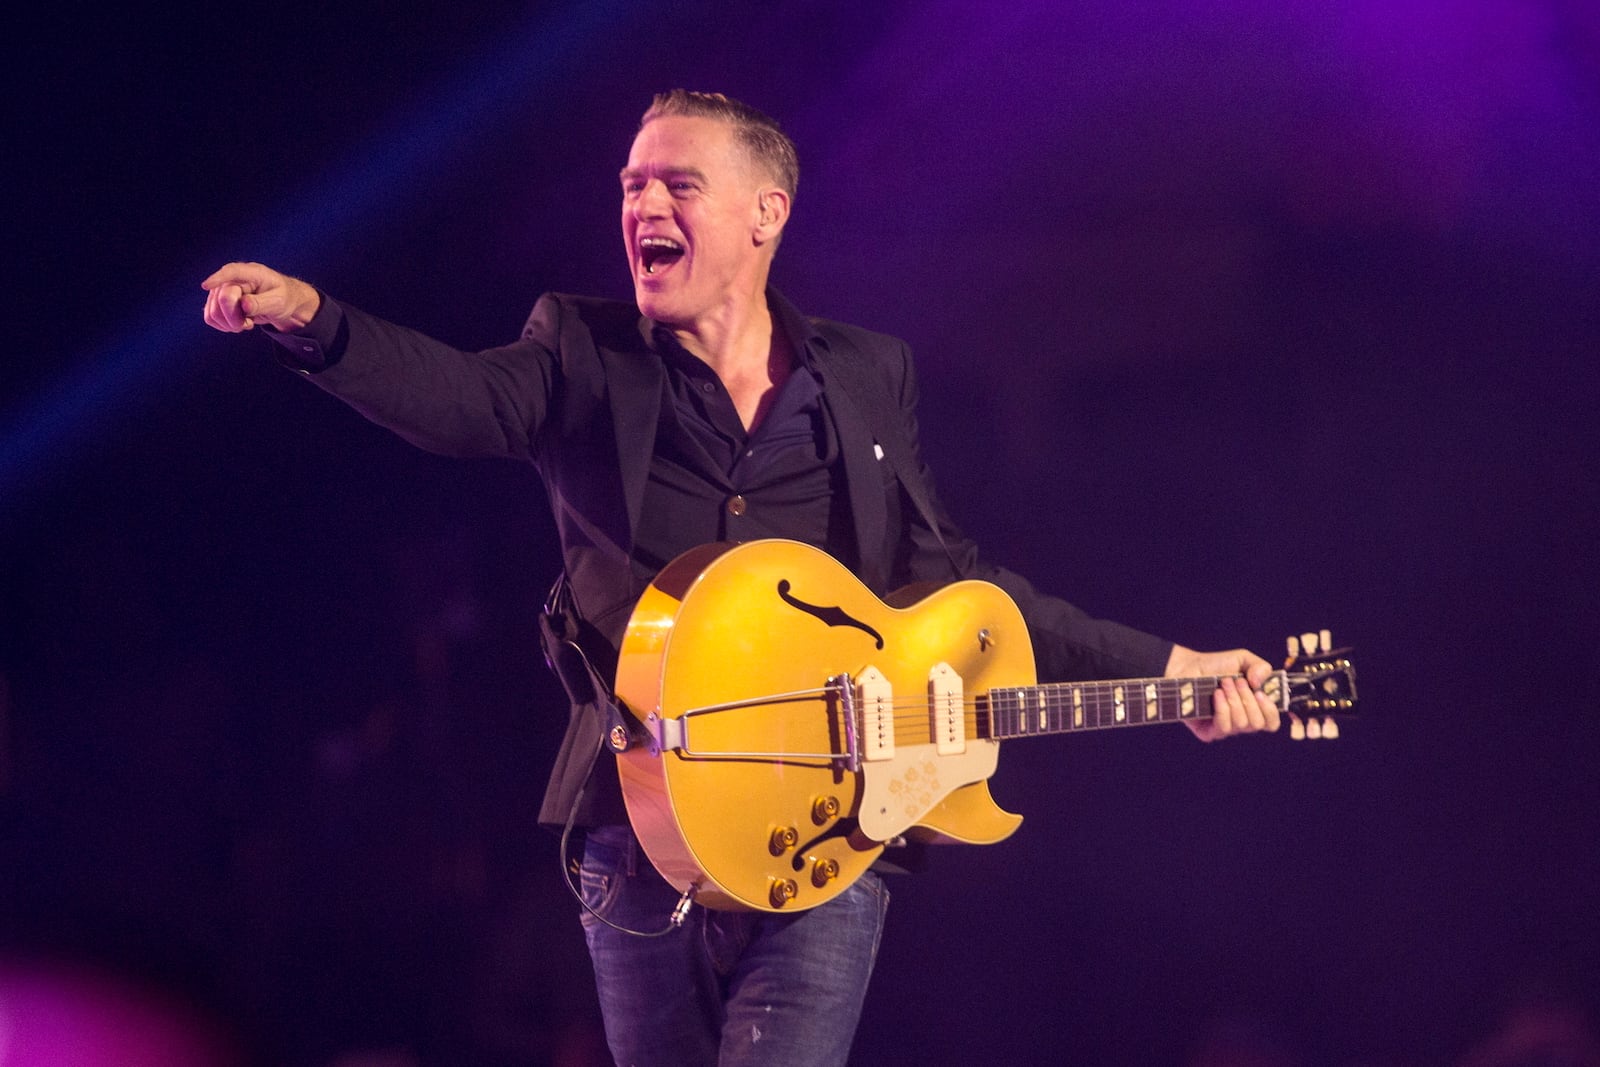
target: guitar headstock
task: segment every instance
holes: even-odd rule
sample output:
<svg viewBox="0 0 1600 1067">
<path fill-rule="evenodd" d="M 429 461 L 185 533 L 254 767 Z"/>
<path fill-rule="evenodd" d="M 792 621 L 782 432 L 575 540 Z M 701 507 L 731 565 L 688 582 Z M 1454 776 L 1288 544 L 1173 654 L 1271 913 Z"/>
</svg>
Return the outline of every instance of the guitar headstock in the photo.
<svg viewBox="0 0 1600 1067">
<path fill-rule="evenodd" d="M 1357 698 L 1355 669 L 1349 658 L 1350 648 L 1333 649 L 1330 632 L 1325 629 L 1287 638 L 1288 655 L 1283 668 L 1275 677 L 1279 681 L 1279 692 L 1273 694 L 1290 720 L 1290 739 L 1335 739 L 1339 736 L 1338 719 L 1353 715 Z"/>
</svg>

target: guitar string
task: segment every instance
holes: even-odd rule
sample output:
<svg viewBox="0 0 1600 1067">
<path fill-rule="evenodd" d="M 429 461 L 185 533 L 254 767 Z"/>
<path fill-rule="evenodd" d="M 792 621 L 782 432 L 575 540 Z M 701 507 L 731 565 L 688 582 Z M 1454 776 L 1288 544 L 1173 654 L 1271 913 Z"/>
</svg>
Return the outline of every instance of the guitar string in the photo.
<svg viewBox="0 0 1600 1067">
<path fill-rule="evenodd" d="M 962 707 L 966 712 L 980 714 L 980 703 L 988 700 L 988 694 L 1010 690 L 1040 690 L 1048 697 L 1070 695 L 1075 688 L 1081 691 L 1084 705 L 1101 704 L 1133 706 L 1145 702 L 1144 686 L 1154 684 L 1160 691 L 1158 698 L 1182 697 L 1182 685 L 1189 683 L 1220 683 L 1220 676 L 1199 678 L 1169 679 L 1155 681 L 1141 680 L 1125 683 L 1131 688 L 1138 687 L 1131 697 L 1125 695 L 1120 699 L 1111 693 L 1098 691 L 1104 687 L 1124 684 L 1113 682 L 1078 683 L 1047 683 L 1036 685 L 992 687 L 985 695 L 962 699 Z M 839 689 L 833 685 L 811 689 L 759 695 L 686 709 L 681 714 L 685 716 L 740 710 L 755 710 L 775 705 L 803 703 L 836 695 Z M 892 698 L 883 705 L 896 712 L 919 712 L 930 708 L 929 696 Z"/>
<path fill-rule="evenodd" d="M 1081 705 L 1053 699 L 1044 710 L 1053 718 L 1049 732 L 1109 728 L 1143 722 L 1180 721 L 1186 718 L 1204 718 L 1209 716 L 1184 714 L 1179 690 L 1174 685 L 1168 693 L 1158 694 L 1157 703 L 1162 706 L 1153 717 L 1149 713 L 1141 690 L 1136 700 L 1119 699 L 1108 693 L 1085 694 Z M 987 696 L 962 699 L 961 714 L 963 725 L 973 733 L 994 727 L 996 718 L 1013 717 L 1018 723 L 1035 714 L 1041 709 L 1009 708 L 998 711 L 987 704 Z M 932 718 L 938 714 L 926 698 L 903 698 L 887 701 L 888 719 L 897 732 L 913 727 L 928 727 L 930 742 L 933 738 Z M 733 702 L 685 709 L 682 718 L 733 711 L 761 711 L 775 706 L 795 703 L 802 693 L 787 692 L 773 697 L 752 697 Z M 814 691 L 815 698 L 823 699 L 838 692 L 830 687 Z M 1070 694 L 1074 683 L 1061 683 L 1062 693 L 1050 693 L 1046 697 Z M 857 720 L 864 723 L 872 717 L 865 709 L 857 709 Z M 1007 730 L 1013 737 L 1036 732 L 1030 730 Z M 1067 723 L 1068 717 L 1084 721 Z"/>
<path fill-rule="evenodd" d="M 1222 681 L 1219 675 L 1196 678 L 1130 679 L 1082 683 L 1067 682 L 992 687 L 985 695 L 962 699 L 960 707 L 964 736 L 979 739 L 994 736 L 997 726 L 1005 737 L 1015 738 L 1037 733 L 1060 733 L 1114 728 L 1145 723 L 1177 722 L 1208 718 L 1206 714 L 1184 714 L 1183 705 L 1193 697 L 1182 690 L 1197 683 L 1214 689 Z M 929 744 L 936 741 L 936 726 L 931 720 L 937 714 L 926 697 L 892 699 L 885 704 L 894 731 L 915 736 L 917 728 L 927 728 Z M 811 690 L 798 690 L 685 710 L 683 716 L 738 710 L 757 710 L 776 705 L 837 695 L 839 687 L 830 685 Z M 989 701 L 989 695 L 1007 690 L 1036 690 L 1047 703 L 1044 708 L 1008 707 L 997 711 Z M 1042 710 L 1052 719 L 1042 730 L 1023 729 L 1021 725 Z M 1306 674 L 1284 672 L 1285 682 L 1298 685 L 1308 679 Z M 1154 713 L 1149 707 L 1148 687 L 1156 688 Z M 1116 696 L 1116 689 L 1133 690 L 1133 698 Z M 868 717 L 864 709 L 858 713 L 858 721 L 865 723 Z M 907 737 L 900 743 L 919 743 Z"/>
<path fill-rule="evenodd" d="M 1060 711 L 1066 707 L 1066 698 L 1076 695 L 1080 699 L 1070 707 L 1102 711 L 1120 706 L 1131 710 L 1150 703 L 1145 688 L 1154 687 L 1156 703 L 1184 702 L 1190 695 L 1183 692 L 1185 687 L 1198 685 L 1210 691 L 1220 685 L 1224 675 L 1161 679 L 1125 679 L 1082 683 L 1074 682 L 1044 683 L 992 687 L 982 696 L 963 698 L 961 705 L 965 716 L 980 720 L 995 713 L 987 704 L 990 694 L 1009 691 L 1036 691 L 1049 702 L 1048 711 Z M 680 714 L 685 717 L 734 710 L 756 710 L 779 704 L 806 702 L 811 698 L 825 699 L 840 692 L 837 686 L 826 686 L 761 695 L 686 709 Z M 883 705 L 889 709 L 895 722 L 914 722 L 933 712 L 928 696 L 893 697 Z M 1311 679 L 1309 674 L 1279 672 L 1290 687 L 1304 685 Z M 1020 704 L 1016 708 L 1005 708 L 1002 714 L 1025 714 L 1039 709 L 1027 709 Z M 1119 688 L 1127 690 L 1120 698 L 1114 691 Z"/>
</svg>

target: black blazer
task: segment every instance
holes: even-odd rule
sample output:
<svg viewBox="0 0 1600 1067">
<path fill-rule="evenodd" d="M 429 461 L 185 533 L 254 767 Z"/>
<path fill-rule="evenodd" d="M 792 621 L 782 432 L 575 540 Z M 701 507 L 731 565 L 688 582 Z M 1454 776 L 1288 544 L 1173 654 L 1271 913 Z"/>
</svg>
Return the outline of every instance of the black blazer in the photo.
<svg viewBox="0 0 1600 1067">
<path fill-rule="evenodd" d="M 564 567 L 578 611 L 600 638 L 599 660 L 614 653 L 641 587 L 629 564 L 659 418 L 666 369 L 654 348 L 652 324 L 628 303 L 549 293 L 538 300 L 517 342 L 480 352 L 465 352 L 328 299 L 305 333 L 279 338 L 318 385 L 423 449 L 454 456 L 505 456 L 534 463 L 541 475 L 560 536 Z M 993 581 L 1013 596 L 1028 623 L 1042 681 L 1155 676 L 1164 668 L 1172 644 L 1113 622 L 1093 619 L 1067 602 L 1041 594 L 1022 577 L 984 562 L 941 505 L 918 446 L 916 377 L 908 347 L 896 338 L 835 322 L 808 318 L 806 344 L 839 440 L 862 581 L 880 595 L 904 584 L 968 577 Z M 541 822 L 558 826 L 568 818 L 601 742 L 600 718 L 589 705 L 574 706 L 541 812 Z M 624 817 L 610 759 L 603 759 L 576 819 L 582 825 L 616 821 Z M 788 308 L 774 291 L 768 298 Z"/>
</svg>

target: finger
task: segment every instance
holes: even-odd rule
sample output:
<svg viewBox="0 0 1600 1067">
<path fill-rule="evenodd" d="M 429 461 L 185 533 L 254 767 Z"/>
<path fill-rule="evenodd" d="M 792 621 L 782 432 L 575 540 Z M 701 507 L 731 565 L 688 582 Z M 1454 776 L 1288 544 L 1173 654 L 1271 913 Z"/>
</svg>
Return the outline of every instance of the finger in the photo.
<svg viewBox="0 0 1600 1067">
<path fill-rule="evenodd" d="M 1252 732 L 1266 730 L 1268 721 L 1259 690 L 1253 689 L 1246 681 L 1240 681 L 1236 687 L 1240 702 L 1241 711 L 1248 724 L 1248 729 Z"/>
<path fill-rule="evenodd" d="M 1269 732 L 1275 732 L 1280 728 L 1281 722 L 1280 710 L 1276 701 L 1267 694 L 1257 689 L 1254 694 L 1256 702 L 1261 710 L 1265 730 Z"/>
<path fill-rule="evenodd" d="M 268 269 L 260 264 L 247 262 L 231 262 L 218 269 L 201 282 L 201 289 L 212 290 L 226 284 L 240 284 L 252 289 L 260 286 Z"/>
<path fill-rule="evenodd" d="M 207 325 L 218 330 L 228 330 L 227 322 L 220 292 L 212 289 L 207 295 L 204 311 L 204 320 Z"/>
<path fill-rule="evenodd" d="M 1272 666 L 1264 658 L 1247 651 L 1243 651 L 1241 664 L 1243 672 L 1253 690 L 1260 690 L 1272 672 Z"/>
<path fill-rule="evenodd" d="M 1263 658 L 1247 650 L 1240 650 L 1241 662 L 1252 696 L 1252 721 L 1257 723 L 1257 728 L 1275 732 L 1280 727 L 1280 714 L 1277 702 L 1262 691 L 1273 672 L 1272 666 Z"/>
<path fill-rule="evenodd" d="M 237 284 L 229 283 L 217 291 L 224 328 L 234 332 L 242 331 L 245 327 L 246 318 L 241 305 L 244 294 L 243 289 Z"/>
<path fill-rule="evenodd" d="M 1231 702 L 1235 713 L 1234 723 L 1237 732 L 1256 732 L 1266 728 L 1266 717 L 1260 702 L 1258 691 L 1252 688 L 1246 679 L 1229 679 L 1232 684 Z"/>
<path fill-rule="evenodd" d="M 1227 733 L 1231 734 L 1260 731 L 1266 727 L 1266 718 L 1255 693 L 1244 679 L 1229 676 L 1222 679 L 1218 690 L 1224 694 L 1228 717 Z"/>
<path fill-rule="evenodd" d="M 1229 698 L 1233 687 L 1231 678 L 1225 677 L 1219 680 L 1218 688 L 1213 692 L 1213 712 L 1212 721 L 1214 737 L 1221 739 L 1231 735 L 1234 731 L 1234 705 L 1237 701 Z"/>
<path fill-rule="evenodd" d="M 215 328 L 227 332 L 240 332 L 252 328 L 254 324 L 243 306 L 244 292 L 239 285 L 230 283 L 213 290 L 209 293 L 205 320 Z"/>
</svg>

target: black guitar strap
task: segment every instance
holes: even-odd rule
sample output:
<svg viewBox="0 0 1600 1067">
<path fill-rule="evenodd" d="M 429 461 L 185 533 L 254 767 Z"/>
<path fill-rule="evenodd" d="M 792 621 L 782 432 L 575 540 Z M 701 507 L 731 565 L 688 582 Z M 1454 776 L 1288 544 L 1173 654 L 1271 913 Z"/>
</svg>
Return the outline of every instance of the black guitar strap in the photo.
<svg viewBox="0 0 1600 1067">
<path fill-rule="evenodd" d="M 600 710 L 601 719 L 599 724 L 603 738 L 609 742 L 619 736 L 614 731 L 620 726 L 625 734 L 630 730 L 630 720 L 617 704 L 609 681 L 602 676 L 583 649 L 580 639 L 582 624 L 564 567 L 548 592 L 539 620 L 540 640 L 547 665 L 558 678 L 572 705 L 591 704 Z"/>
</svg>

